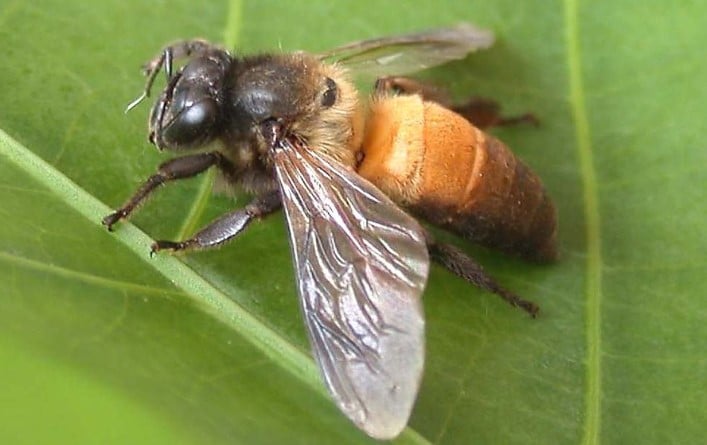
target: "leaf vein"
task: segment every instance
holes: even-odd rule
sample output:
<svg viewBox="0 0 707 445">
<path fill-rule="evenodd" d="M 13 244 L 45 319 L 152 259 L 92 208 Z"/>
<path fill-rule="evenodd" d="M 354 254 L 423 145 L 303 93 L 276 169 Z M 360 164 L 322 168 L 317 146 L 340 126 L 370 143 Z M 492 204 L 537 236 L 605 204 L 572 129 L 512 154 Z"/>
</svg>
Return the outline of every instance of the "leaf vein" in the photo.
<svg viewBox="0 0 707 445">
<path fill-rule="evenodd" d="M 186 294 L 182 292 L 165 289 L 112 279 L 74 270 L 51 264 L 31 259 L 4 251 L 0 251 L 0 260 L 14 265 L 55 275 L 105 287 L 125 291 L 135 291 L 135 292 L 164 295 L 185 296 Z"/>
<path fill-rule="evenodd" d="M 569 101 L 575 125 L 575 133 L 583 190 L 584 211 L 586 220 L 586 242 L 587 246 L 586 267 L 586 347 L 587 351 L 586 364 L 586 381 L 585 410 L 582 443 L 586 445 L 594 445 L 600 443 L 601 419 L 601 384 L 602 380 L 601 363 L 601 305 L 602 301 L 601 278 L 600 212 L 598 198 L 598 185 L 594 163 L 591 135 L 583 85 L 579 21 L 579 0 L 565 0 L 564 5 L 567 59 L 568 63 Z"/>
<path fill-rule="evenodd" d="M 318 395 L 329 399 L 319 377 L 317 369 L 310 356 L 221 291 L 175 257 L 162 256 L 152 259 L 146 254 L 153 240 L 131 223 L 126 223 L 112 235 L 116 241 L 122 243 L 159 274 L 167 278 L 203 310 L 218 320 L 226 324 L 275 363 L 283 368 Z M 13 139 L 4 131 L 0 129 L 0 156 L 24 171 L 33 179 L 54 192 L 58 199 L 103 230 L 99 216 L 109 213 L 111 209 L 81 188 L 53 166 Z M 400 435 L 401 443 L 429 444 L 428 440 L 408 426 Z M 27 265 L 47 265 L 43 263 L 25 259 Z M 8 259 L 9 254 L 0 251 L 0 259 Z"/>
</svg>

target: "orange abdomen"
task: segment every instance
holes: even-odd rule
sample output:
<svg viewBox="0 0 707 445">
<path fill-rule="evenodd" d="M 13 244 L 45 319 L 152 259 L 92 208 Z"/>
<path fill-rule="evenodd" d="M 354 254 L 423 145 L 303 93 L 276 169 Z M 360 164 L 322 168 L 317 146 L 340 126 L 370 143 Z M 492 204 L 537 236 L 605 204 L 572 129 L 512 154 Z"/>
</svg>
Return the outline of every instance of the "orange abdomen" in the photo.
<svg viewBox="0 0 707 445">
<path fill-rule="evenodd" d="M 432 223 L 460 234 L 480 244 L 537 261 L 549 261 L 556 258 L 556 211 L 539 178 L 500 141 L 476 128 L 463 117 L 433 102 L 423 102 L 419 96 L 400 96 L 376 101 L 372 104 L 362 147 L 364 157 L 358 169 L 359 174 L 372 182 L 399 204 Z"/>
</svg>

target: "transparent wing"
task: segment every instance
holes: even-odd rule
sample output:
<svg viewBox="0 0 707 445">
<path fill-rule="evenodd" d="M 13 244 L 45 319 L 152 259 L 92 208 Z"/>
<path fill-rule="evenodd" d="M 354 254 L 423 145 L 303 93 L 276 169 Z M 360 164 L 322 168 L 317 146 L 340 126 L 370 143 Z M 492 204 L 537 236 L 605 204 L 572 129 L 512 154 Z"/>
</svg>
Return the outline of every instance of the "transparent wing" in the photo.
<svg viewBox="0 0 707 445">
<path fill-rule="evenodd" d="M 313 350 L 327 386 L 341 410 L 369 435 L 379 438 L 393 438 L 405 427 L 418 390 L 424 359 L 424 321 L 421 303 L 421 295 L 427 279 L 429 261 L 423 230 L 416 221 L 400 209 L 385 195 L 364 179 L 328 157 L 309 150 L 302 143 L 285 141 L 275 148 L 274 161 L 287 219 L 301 305 Z"/>
<path fill-rule="evenodd" d="M 463 58 L 471 52 L 490 47 L 494 41 L 493 33 L 476 27 L 467 23 L 461 23 L 454 27 L 430 30 L 411 34 L 359 41 L 336 48 L 320 55 L 321 59 L 328 59 L 342 63 L 356 73 L 377 77 L 387 75 L 402 75 L 422 70 L 454 60 Z"/>
</svg>

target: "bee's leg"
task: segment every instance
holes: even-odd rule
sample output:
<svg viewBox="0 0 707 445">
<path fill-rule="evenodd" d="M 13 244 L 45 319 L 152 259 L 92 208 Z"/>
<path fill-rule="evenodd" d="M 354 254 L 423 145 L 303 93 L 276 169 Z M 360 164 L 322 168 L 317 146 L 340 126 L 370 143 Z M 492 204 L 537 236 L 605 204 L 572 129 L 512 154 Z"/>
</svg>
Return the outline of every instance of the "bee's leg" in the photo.
<svg viewBox="0 0 707 445">
<path fill-rule="evenodd" d="M 406 95 L 420 95 L 424 100 L 436 102 L 446 107 L 450 107 L 452 103 L 447 91 L 443 88 L 411 78 L 400 76 L 387 76 L 376 79 L 374 89 L 375 95 L 395 95 L 399 94 Z"/>
<path fill-rule="evenodd" d="M 483 129 L 495 126 L 513 125 L 520 123 L 530 123 L 537 126 L 540 122 L 533 114 L 527 113 L 516 116 L 501 116 L 501 107 L 496 101 L 479 97 L 473 97 L 466 102 L 459 104 L 454 104 L 451 100 L 447 91 L 442 88 L 422 82 L 411 78 L 399 76 L 390 76 L 377 79 L 375 86 L 375 95 L 402 94 L 416 94 L 421 96 L 424 100 L 436 102 L 443 106 L 451 109 L 464 117 L 477 127 Z"/>
<path fill-rule="evenodd" d="M 479 97 L 473 97 L 466 102 L 453 105 L 449 108 L 464 117 L 477 127 L 481 129 L 486 129 L 491 127 L 513 125 L 521 123 L 528 123 L 538 127 L 539 121 L 536 116 L 531 113 L 513 116 L 503 116 L 501 113 L 501 107 L 497 102 L 490 99 Z"/>
<path fill-rule="evenodd" d="M 103 218 L 102 223 L 110 230 L 112 230 L 112 226 L 120 220 L 126 218 L 159 186 L 169 181 L 188 178 L 192 177 L 202 172 L 215 165 L 219 165 L 220 169 L 226 169 L 230 164 L 219 152 L 208 152 L 178 157 L 170 160 L 160 165 L 157 172 L 148 178 L 129 200 L 119 209 Z"/>
<path fill-rule="evenodd" d="M 173 68 L 173 60 L 178 59 L 205 54 L 210 52 L 227 53 L 215 45 L 205 40 L 199 39 L 194 39 L 176 42 L 163 48 L 160 53 L 147 62 L 142 65 L 142 71 L 147 78 L 145 86 L 142 94 L 127 106 L 126 111 L 129 111 L 150 95 L 150 91 L 155 79 L 159 72 L 163 66 L 168 81 L 172 78 Z"/>
<path fill-rule="evenodd" d="M 163 66 L 168 77 L 171 77 L 172 71 L 172 64 L 174 59 L 178 59 L 205 54 L 213 50 L 222 51 L 219 47 L 203 39 L 190 39 L 176 42 L 165 47 L 161 50 L 159 54 L 149 61 L 142 65 L 142 69 L 146 75 L 151 75 Z"/>
<path fill-rule="evenodd" d="M 270 214 L 280 209 L 282 204 L 279 191 L 273 191 L 254 199 L 245 207 L 224 215 L 212 222 L 189 239 L 177 242 L 173 241 L 158 240 L 151 246 L 151 255 L 160 250 L 166 250 L 179 251 L 189 249 L 204 249 L 218 246 L 232 239 L 244 231 L 250 222 L 257 218 Z"/>
<path fill-rule="evenodd" d="M 427 243 L 430 258 L 451 272 L 470 283 L 482 289 L 495 293 L 511 305 L 521 308 L 527 312 L 533 317 L 537 315 L 539 308 L 535 303 L 526 300 L 500 286 L 482 267 L 481 265 L 455 246 L 435 241 L 428 234 Z"/>
</svg>

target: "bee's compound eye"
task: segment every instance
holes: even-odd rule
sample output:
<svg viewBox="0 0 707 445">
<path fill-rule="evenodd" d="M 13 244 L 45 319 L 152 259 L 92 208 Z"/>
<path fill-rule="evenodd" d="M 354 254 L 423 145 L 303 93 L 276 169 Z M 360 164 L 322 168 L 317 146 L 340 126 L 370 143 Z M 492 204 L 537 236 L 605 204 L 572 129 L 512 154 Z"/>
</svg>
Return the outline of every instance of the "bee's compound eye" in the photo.
<svg viewBox="0 0 707 445">
<path fill-rule="evenodd" d="M 216 120 L 218 109 L 216 102 L 210 98 L 204 98 L 188 107 L 184 108 L 164 127 L 162 136 L 169 144 L 177 146 L 193 146 L 204 142 L 210 138 L 210 131 Z"/>
<path fill-rule="evenodd" d="M 327 108 L 333 106 L 336 101 L 337 97 L 338 89 L 336 82 L 330 78 L 326 78 L 326 89 L 322 97 L 322 101 L 321 102 L 322 106 Z"/>
</svg>

